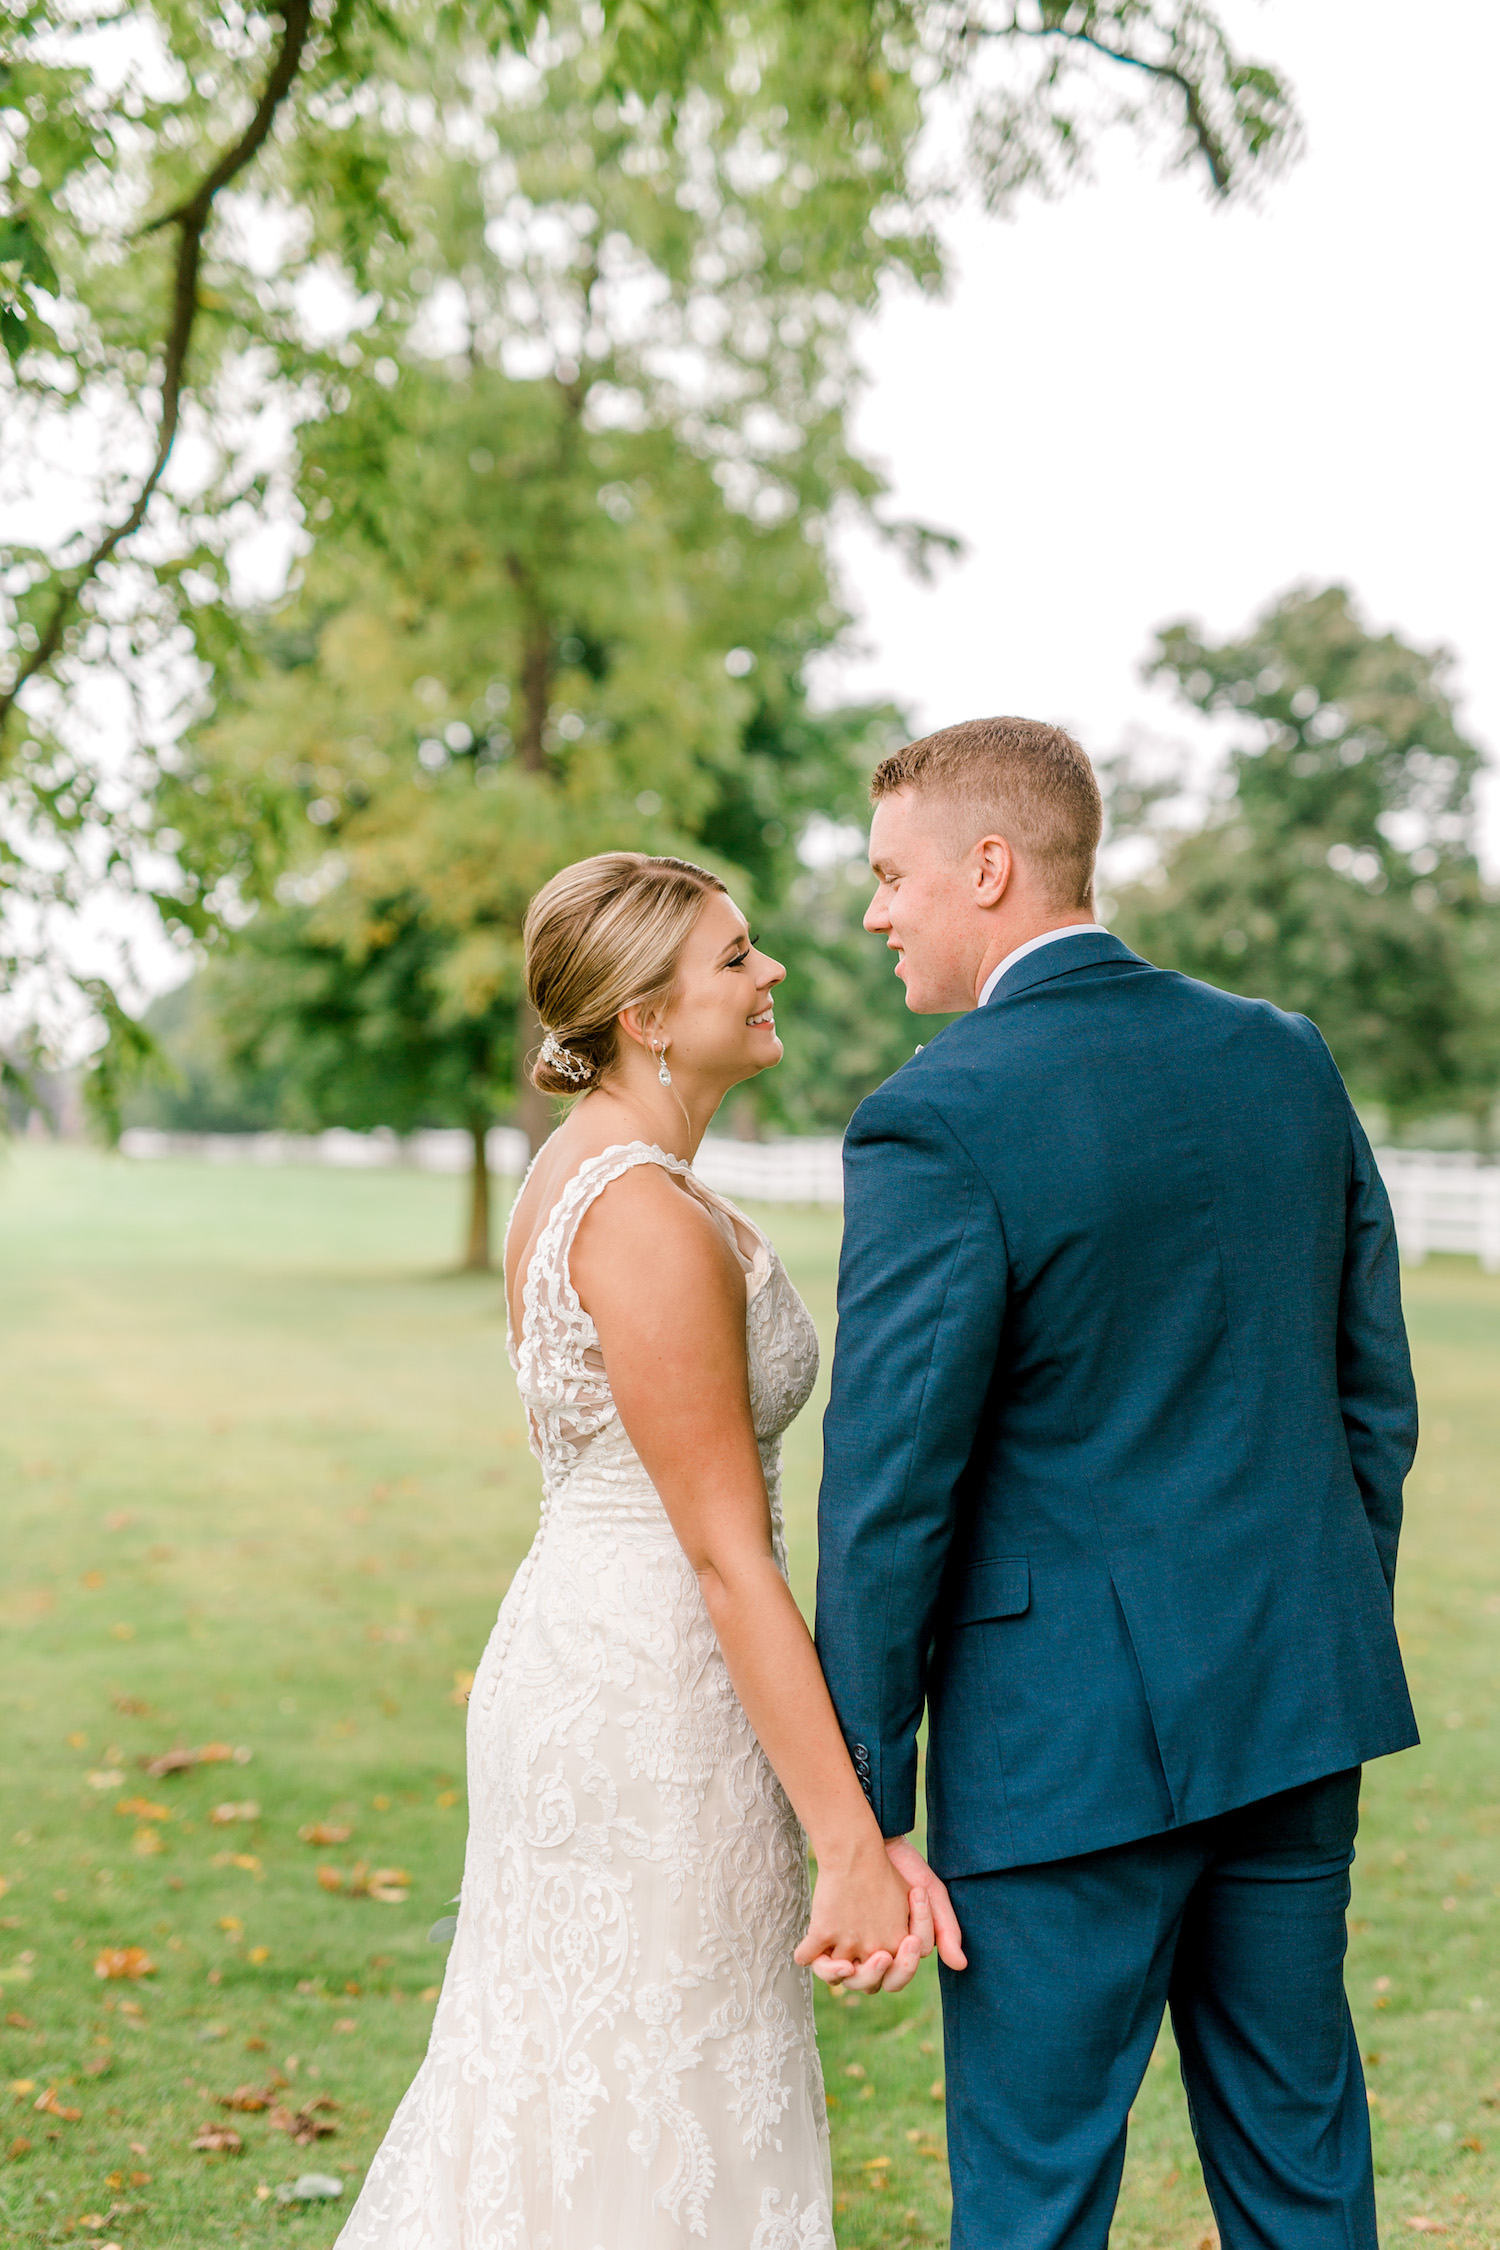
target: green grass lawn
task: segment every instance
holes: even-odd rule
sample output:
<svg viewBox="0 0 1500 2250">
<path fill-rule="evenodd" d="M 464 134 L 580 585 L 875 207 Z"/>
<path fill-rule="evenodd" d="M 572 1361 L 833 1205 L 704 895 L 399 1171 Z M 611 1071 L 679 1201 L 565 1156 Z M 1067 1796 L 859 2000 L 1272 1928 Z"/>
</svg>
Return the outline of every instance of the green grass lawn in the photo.
<svg viewBox="0 0 1500 2250">
<path fill-rule="evenodd" d="M 458 1183 L 415 1175 L 142 1166 L 28 1144 L 0 1155 L 0 1622 L 4 1635 L 0 1793 L 0 2021 L 8 2113 L 0 2143 L 0 2231 L 18 2245 L 93 2242 L 178 2250 L 268 2238 L 327 2245 L 424 2046 L 443 1955 L 424 1935 L 458 1887 L 464 1834 L 462 1686 L 533 1529 L 538 1488 L 504 1357 L 499 1285 L 445 1274 L 460 1224 Z M 1368 1774 L 1349 1979 L 1369 2072 L 1386 2241 L 1405 2242 L 1414 2219 L 1458 2250 L 1500 2242 L 1500 1791 L 1493 1708 L 1500 1649 L 1500 1285 L 1463 1260 L 1437 1260 L 1407 1279 L 1427 1431 L 1410 1492 L 1400 1612 L 1426 1746 Z M 935 1980 L 926 1973 L 906 1996 L 822 2004 L 844 2246 L 896 2250 L 946 2241 L 942 2058 Z M 1198 2250 L 1211 2228 L 1167 2039 L 1138 2100 L 1116 2242 L 1127 2250 Z M 780 1211 L 769 1216 L 789 1267 L 829 1336 L 838 1216 Z M 796 1586 L 811 1596 L 817 1402 L 790 1434 L 787 1484 Z M 342 2201 L 281 2204 L 276 2188 L 314 2170 L 344 2180 Z M 183 1744 L 233 1755 L 153 1780 L 141 1761 Z M 96 1975 L 100 1954 L 137 1946 L 155 1966 L 140 1979 Z M 201 2127 L 238 2132 L 238 2153 L 193 2149 Z M 249 2085 L 276 2108 L 230 2111 L 220 2101 Z M 299 2144 L 276 2118 L 337 2129 Z M 321 1846 L 298 1833 L 320 1822 L 350 1835 Z"/>
</svg>

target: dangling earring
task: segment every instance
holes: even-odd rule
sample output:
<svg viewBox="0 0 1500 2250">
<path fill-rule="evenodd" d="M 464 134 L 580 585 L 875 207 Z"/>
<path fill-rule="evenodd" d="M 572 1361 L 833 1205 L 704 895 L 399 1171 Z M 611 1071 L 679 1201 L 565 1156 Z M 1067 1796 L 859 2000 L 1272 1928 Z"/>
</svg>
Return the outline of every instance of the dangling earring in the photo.
<svg viewBox="0 0 1500 2250">
<path fill-rule="evenodd" d="M 653 1043 L 653 1050 L 658 1056 L 658 1080 L 664 1086 L 668 1086 L 672 1083 L 671 1074 L 666 1061 L 666 1043 Z"/>
</svg>

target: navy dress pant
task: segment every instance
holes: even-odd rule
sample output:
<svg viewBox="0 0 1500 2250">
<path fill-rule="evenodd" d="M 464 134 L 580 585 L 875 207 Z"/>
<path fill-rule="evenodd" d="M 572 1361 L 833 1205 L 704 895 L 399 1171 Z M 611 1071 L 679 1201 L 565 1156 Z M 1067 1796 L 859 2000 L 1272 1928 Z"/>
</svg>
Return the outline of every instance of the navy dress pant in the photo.
<svg viewBox="0 0 1500 2250">
<path fill-rule="evenodd" d="M 1224 2250 L 1377 2250 L 1369 2121 L 1361 2064 L 1342 1980 L 1360 1775 L 1355 1768 L 1198 1824 L 1105 1851 L 955 1880 L 949 1887 L 962 1924 L 968 1969 L 942 1973 L 954 2250 L 1104 2250 L 1118 2194 L 1130 2111 L 1169 2006 L 1197 2145 Z"/>
</svg>

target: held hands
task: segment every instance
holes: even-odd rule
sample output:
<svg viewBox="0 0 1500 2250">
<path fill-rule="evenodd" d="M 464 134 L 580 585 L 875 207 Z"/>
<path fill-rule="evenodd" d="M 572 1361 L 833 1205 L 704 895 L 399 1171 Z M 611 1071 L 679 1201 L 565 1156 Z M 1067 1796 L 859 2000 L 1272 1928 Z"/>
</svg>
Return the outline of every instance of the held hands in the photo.
<svg viewBox="0 0 1500 2250">
<path fill-rule="evenodd" d="M 936 1947 L 943 1961 L 955 1969 L 966 1966 L 958 1923 L 945 1887 L 904 1839 L 892 1839 L 879 1849 L 863 1844 L 845 1862 L 820 1860 L 808 1932 L 794 1958 L 833 1988 L 854 1991 L 898 1991 L 911 1981 L 921 1960 Z"/>
</svg>

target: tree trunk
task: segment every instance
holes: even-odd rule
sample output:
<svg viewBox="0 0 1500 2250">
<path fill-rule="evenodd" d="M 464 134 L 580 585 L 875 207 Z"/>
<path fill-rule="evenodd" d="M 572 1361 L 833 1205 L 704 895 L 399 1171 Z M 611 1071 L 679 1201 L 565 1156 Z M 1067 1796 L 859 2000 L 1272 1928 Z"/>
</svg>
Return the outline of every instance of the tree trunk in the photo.
<svg viewBox="0 0 1500 2250">
<path fill-rule="evenodd" d="M 533 1156 L 552 1130 L 555 1120 L 551 1099 L 533 1086 L 527 1072 L 527 1062 L 542 1042 L 544 1029 L 528 997 L 523 995 L 518 1007 L 517 1024 L 517 1098 L 514 1123 L 525 1133 Z"/>
<path fill-rule="evenodd" d="M 521 707 L 516 733 L 516 744 L 524 769 L 535 774 L 547 770 L 545 731 L 549 712 L 552 671 L 552 636 L 549 622 L 538 599 L 530 571 L 520 557 L 513 553 L 507 556 L 507 570 L 520 596 L 523 615 L 521 662 Z"/>
<path fill-rule="evenodd" d="M 486 1148 L 486 1124 L 474 1123 L 468 1127 L 472 1149 L 467 1247 L 464 1263 L 464 1271 L 488 1273 L 491 1269 L 491 1187 Z"/>
</svg>

